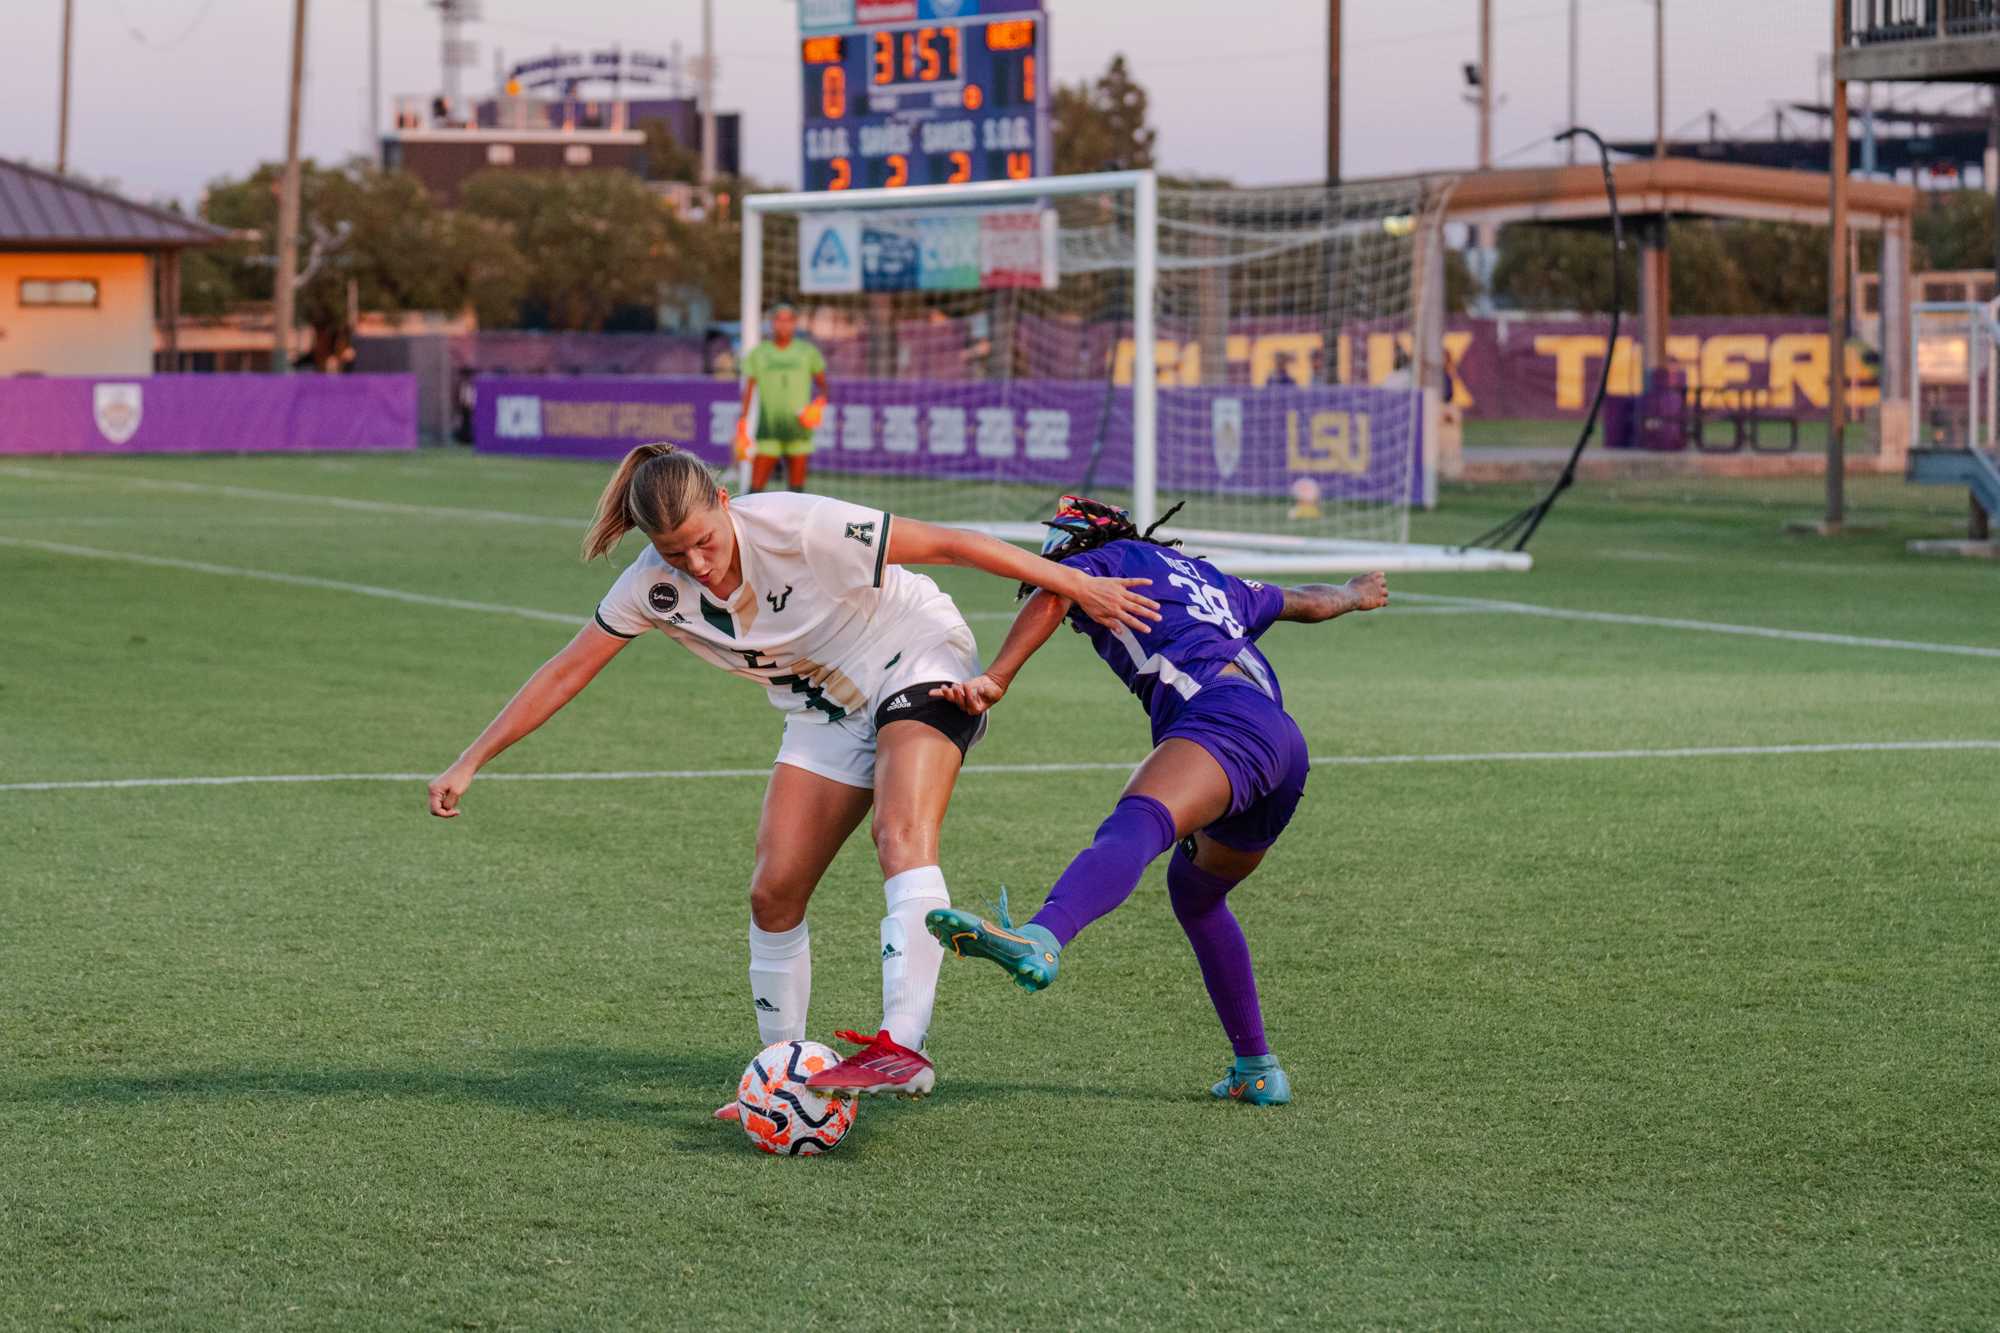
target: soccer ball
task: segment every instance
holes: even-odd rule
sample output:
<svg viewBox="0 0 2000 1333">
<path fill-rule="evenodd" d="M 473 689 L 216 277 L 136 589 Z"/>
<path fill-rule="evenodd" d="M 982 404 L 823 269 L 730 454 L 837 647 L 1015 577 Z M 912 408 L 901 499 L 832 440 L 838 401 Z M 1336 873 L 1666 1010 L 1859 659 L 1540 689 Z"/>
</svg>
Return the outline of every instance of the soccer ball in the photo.
<svg viewBox="0 0 2000 1333">
<path fill-rule="evenodd" d="M 854 1122 L 858 1106 L 854 1099 L 827 1098 L 805 1086 L 808 1077 L 839 1062 L 835 1052 L 819 1042 L 785 1040 L 766 1047 L 750 1062 L 738 1084 L 739 1123 L 754 1145 L 765 1152 L 777 1155 L 811 1155 L 826 1152 L 837 1146 Z"/>
</svg>

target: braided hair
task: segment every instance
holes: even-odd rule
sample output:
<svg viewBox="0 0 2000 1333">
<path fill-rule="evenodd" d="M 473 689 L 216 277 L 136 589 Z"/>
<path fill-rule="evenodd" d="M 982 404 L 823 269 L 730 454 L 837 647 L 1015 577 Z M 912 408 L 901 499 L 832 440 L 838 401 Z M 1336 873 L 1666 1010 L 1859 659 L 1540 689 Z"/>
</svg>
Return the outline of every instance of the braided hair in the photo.
<svg viewBox="0 0 2000 1333">
<path fill-rule="evenodd" d="M 1051 530 L 1044 540 L 1041 555 L 1057 563 L 1068 557 L 1122 540 L 1136 540 L 1171 548 L 1182 545 L 1178 539 L 1155 538 L 1155 532 L 1181 509 L 1186 501 L 1178 502 L 1142 531 L 1138 529 L 1129 512 L 1121 507 L 1074 495 L 1063 495 L 1054 518 L 1043 522 Z M 1035 585 L 1024 582 L 1019 585 L 1017 601 L 1036 592 Z"/>
</svg>

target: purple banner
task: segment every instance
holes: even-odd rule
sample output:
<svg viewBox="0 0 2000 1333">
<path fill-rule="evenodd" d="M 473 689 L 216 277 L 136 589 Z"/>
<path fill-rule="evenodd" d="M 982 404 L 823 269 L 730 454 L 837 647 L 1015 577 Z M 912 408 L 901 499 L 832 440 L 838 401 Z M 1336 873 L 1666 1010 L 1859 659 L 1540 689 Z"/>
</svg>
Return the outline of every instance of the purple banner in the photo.
<svg viewBox="0 0 2000 1333">
<path fill-rule="evenodd" d="M 1128 487 L 1132 476 L 1131 390 L 1062 380 L 966 383 L 836 380 L 831 407 L 815 437 L 817 467 L 836 471 L 1061 487 Z M 1243 387 L 1161 389 L 1158 398 L 1158 485 L 1163 490 L 1291 497 L 1304 487 L 1323 500 L 1420 500 L 1420 408 L 1409 389 L 1285 385 L 1253 390 Z M 482 377 L 476 382 L 475 447 L 484 452 L 610 460 L 642 441 L 670 441 L 721 467 L 730 461 L 740 390 L 728 381 L 624 377 Z"/>
<path fill-rule="evenodd" d="M 1451 319 L 1445 334 L 1445 364 L 1450 372 L 1451 400 L 1473 418 L 1580 419 L 1601 372 L 1606 351 L 1608 319 L 1493 318 Z M 1804 317 L 1686 317 L 1673 320 L 1665 345 L 1666 364 L 1677 371 L 1688 392 L 1716 407 L 1752 406 L 1771 413 L 1811 417 L 1827 411 L 1830 358 L 1825 319 Z M 1608 394 L 1629 397 L 1641 391 L 1643 359 L 1637 318 L 1626 317 L 1612 363 Z M 1862 408 L 1879 402 L 1880 386 L 1871 354 L 1850 343 L 1845 356 L 1849 404 Z"/>
<path fill-rule="evenodd" d="M 417 442 L 416 379 L 411 375 L 281 376 L 188 374 L 109 379 L 59 378 L 0 378 L 0 454 L 262 452 L 415 449 Z"/>
</svg>

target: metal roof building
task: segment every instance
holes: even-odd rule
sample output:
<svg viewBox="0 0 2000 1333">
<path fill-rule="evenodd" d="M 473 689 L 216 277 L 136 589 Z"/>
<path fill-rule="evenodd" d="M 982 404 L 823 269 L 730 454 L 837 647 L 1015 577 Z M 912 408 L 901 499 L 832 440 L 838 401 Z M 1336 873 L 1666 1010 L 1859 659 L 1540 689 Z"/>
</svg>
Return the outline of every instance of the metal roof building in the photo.
<svg viewBox="0 0 2000 1333">
<path fill-rule="evenodd" d="M 171 211 L 131 201 L 103 189 L 24 164 L 0 159 L 0 373 L 60 374 L 149 373 L 153 367 L 156 323 L 170 367 L 178 356 L 177 313 L 180 302 L 180 256 L 187 248 L 213 246 L 231 240 L 230 232 Z"/>
</svg>

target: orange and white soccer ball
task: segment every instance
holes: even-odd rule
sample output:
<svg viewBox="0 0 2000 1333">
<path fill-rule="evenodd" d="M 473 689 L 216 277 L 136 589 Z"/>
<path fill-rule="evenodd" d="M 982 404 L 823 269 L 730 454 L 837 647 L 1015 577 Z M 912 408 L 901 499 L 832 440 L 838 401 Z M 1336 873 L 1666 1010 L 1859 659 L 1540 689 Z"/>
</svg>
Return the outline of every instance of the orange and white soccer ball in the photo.
<svg viewBox="0 0 2000 1333">
<path fill-rule="evenodd" d="M 811 1075 L 838 1063 L 839 1057 L 828 1046 L 812 1041 L 782 1041 L 766 1047 L 749 1063 L 738 1084 L 739 1123 L 753 1144 L 762 1151 L 778 1155 L 811 1155 L 827 1152 L 836 1147 L 855 1121 L 857 1100 L 825 1097 L 805 1085 Z"/>
</svg>

